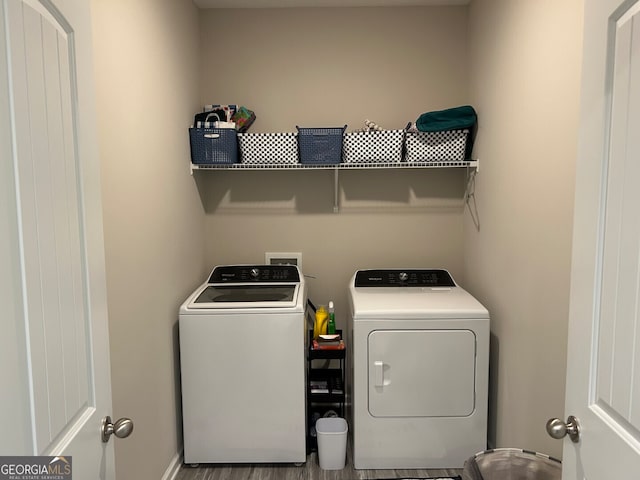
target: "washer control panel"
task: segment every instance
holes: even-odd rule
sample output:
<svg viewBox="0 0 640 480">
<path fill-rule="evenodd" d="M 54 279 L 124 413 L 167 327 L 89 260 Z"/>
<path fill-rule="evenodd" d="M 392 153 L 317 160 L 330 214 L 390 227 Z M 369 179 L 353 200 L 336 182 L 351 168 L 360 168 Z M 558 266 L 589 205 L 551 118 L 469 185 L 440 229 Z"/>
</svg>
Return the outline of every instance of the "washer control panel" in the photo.
<svg viewBox="0 0 640 480">
<path fill-rule="evenodd" d="M 295 283 L 300 282 L 299 272 L 296 266 L 289 265 L 232 265 L 228 266 L 219 266 L 215 267 L 207 283 L 269 283 L 273 282 L 288 283 Z"/>
<path fill-rule="evenodd" d="M 361 270 L 356 272 L 355 281 L 355 287 L 395 287 L 399 286 L 416 287 L 455 287 L 456 285 L 452 277 L 446 270 L 438 269 L 380 269 L 378 270 Z"/>
</svg>

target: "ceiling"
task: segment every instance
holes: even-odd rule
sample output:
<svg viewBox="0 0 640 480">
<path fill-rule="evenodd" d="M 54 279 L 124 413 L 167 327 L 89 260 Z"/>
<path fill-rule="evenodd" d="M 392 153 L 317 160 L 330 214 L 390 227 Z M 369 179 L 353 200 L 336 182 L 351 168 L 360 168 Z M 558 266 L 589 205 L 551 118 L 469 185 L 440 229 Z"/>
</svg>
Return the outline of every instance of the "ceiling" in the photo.
<svg viewBox="0 0 640 480">
<path fill-rule="evenodd" d="M 278 8 L 305 7 L 392 7 L 415 6 L 442 6 L 467 5 L 471 0 L 193 0 L 196 5 L 200 8 Z"/>
</svg>

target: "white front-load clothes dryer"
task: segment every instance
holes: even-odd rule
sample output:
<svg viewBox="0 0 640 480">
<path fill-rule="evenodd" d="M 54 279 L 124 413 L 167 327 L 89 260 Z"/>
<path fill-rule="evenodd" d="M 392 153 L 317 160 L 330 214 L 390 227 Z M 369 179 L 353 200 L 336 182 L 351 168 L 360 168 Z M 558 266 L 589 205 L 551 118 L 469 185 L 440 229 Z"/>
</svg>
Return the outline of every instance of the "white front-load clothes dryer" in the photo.
<svg viewBox="0 0 640 480">
<path fill-rule="evenodd" d="M 446 270 L 409 269 L 357 270 L 349 286 L 349 331 L 351 359 L 348 385 L 354 468 L 359 469 L 397 469 L 462 468 L 464 461 L 476 453 L 486 449 L 487 427 L 489 345 L 489 313 L 476 299 L 456 284 Z"/>
<path fill-rule="evenodd" d="M 307 294 L 304 278 L 295 265 L 225 265 L 215 267 L 208 279 L 189 296 L 179 310 L 179 333 L 185 463 L 304 463 L 306 459 L 305 313 Z"/>
</svg>

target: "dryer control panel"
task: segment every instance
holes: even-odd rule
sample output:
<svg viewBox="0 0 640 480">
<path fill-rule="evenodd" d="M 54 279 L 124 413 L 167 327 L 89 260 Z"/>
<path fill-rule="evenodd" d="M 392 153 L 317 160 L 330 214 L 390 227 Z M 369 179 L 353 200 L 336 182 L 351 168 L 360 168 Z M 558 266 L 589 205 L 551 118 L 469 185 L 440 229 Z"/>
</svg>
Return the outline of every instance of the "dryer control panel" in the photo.
<svg viewBox="0 0 640 480">
<path fill-rule="evenodd" d="M 361 270 L 356 272 L 355 283 L 355 287 L 392 287 L 396 286 L 419 287 L 455 287 L 456 285 L 452 277 L 446 270 L 438 269 L 379 269 L 377 270 Z"/>
</svg>

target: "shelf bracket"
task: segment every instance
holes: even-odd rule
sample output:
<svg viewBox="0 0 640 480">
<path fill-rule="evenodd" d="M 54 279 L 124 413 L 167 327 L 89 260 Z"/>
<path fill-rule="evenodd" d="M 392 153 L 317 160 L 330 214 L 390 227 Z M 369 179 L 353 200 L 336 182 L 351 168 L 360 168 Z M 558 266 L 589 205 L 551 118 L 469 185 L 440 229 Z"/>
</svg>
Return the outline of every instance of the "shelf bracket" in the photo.
<svg viewBox="0 0 640 480">
<path fill-rule="evenodd" d="M 469 210 L 472 220 L 477 231 L 480 231 L 480 221 L 475 196 L 475 187 L 476 177 L 479 170 L 478 165 L 477 161 L 475 167 L 468 168 L 467 173 L 467 181 L 464 196 L 464 204 Z"/>
<path fill-rule="evenodd" d="M 333 209 L 334 213 L 339 213 L 340 208 L 339 203 L 339 169 L 336 167 L 334 170 L 334 204 Z"/>
</svg>

